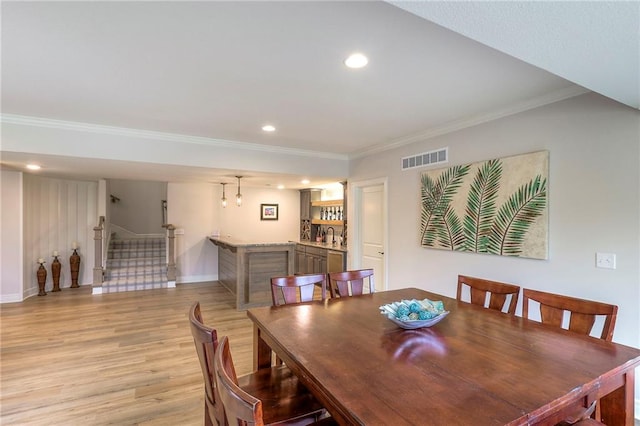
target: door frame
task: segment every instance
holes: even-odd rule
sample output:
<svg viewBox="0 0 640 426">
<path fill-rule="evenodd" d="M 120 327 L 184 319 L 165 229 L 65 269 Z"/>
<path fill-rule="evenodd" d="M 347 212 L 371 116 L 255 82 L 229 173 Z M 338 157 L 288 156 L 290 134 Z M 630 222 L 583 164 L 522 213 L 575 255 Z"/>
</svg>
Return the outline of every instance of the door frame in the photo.
<svg viewBox="0 0 640 426">
<path fill-rule="evenodd" d="M 382 206 L 383 236 L 383 248 L 384 288 L 377 289 L 384 292 L 388 287 L 388 240 L 388 177 L 382 177 L 358 181 L 349 181 L 349 201 L 347 205 L 349 261 L 350 263 L 350 269 L 359 269 L 362 264 L 362 216 L 363 212 L 362 201 L 362 193 L 364 188 L 376 186 L 382 186 Z"/>
</svg>

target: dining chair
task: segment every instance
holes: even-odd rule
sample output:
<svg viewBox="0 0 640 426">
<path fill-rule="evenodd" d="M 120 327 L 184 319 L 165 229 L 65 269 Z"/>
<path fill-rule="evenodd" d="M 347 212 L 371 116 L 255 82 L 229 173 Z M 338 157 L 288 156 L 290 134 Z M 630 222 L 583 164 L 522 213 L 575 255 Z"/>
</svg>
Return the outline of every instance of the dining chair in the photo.
<svg viewBox="0 0 640 426">
<path fill-rule="evenodd" d="M 317 285 L 321 290 L 321 299 L 324 300 L 327 298 L 327 277 L 325 273 L 319 274 L 291 275 L 290 276 L 276 277 L 271 278 L 272 300 L 274 306 L 285 304 L 308 302 L 314 300 L 314 293 Z"/>
<path fill-rule="evenodd" d="M 368 278 L 368 293 L 375 293 L 374 274 L 374 269 L 363 269 L 340 272 L 333 272 L 328 274 L 329 278 L 329 286 L 332 298 L 350 296 L 361 295 L 365 293 L 365 278 Z"/>
<path fill-rule="evenodd" d="M 457 292 L 456 299 L 463 302 L 463 287 L 469 287 L 470 297 L 470 303 L 487 308 L 514 315 L 520 289 L 517 285 L 462 275 L 458 275 Z M 487 304 L 487 295 L 489 295 L 489 299 Z M 508 296 L 511 299 L 507 302 Z"/>
<path fill-rule="evenodd" d="M 575 411 L 570 414 L 562 421 L 556 424 L 555 426 L 567 426 L 571 425 L 576 426 L 589 426 L 604 425 L 600 422 L 591 417 L 596 409 L 597 400 L 595 400 L 587 407 L 577 407 Z"/>
<path fill-rule="evenodd" d="M 595 322 L 597 316 L 604 316 L 604 321 L 599 338 L 606 341 L 612 340 L 617 314 L 618 306 L 610 304 L 528 289 L 523 289 L 523 318 L 529 318 L 529 302 L 533 301 L 539 304 L 541 323 L 563 328 L 564 313 L 569 313 L 569 321 L 568 330 L 579 334 L 588 335 L 592 333 Z M 573 422 L 567 421 L 560 424 L 589 425 L 597 425 L 600 418 L 600 408 L 596 401 L 590 406 L 579 416 L 575 415 L 570 416 L 578 421 Z M 596 412 L 595 420 L 590 418 L 594 408 Z"/>
<path fill-rule="evenodd" d="M 589 336 L 592 333 L 595 322 L 597 316 L 604 316 L 604 323 L 599 338 L 610 342 L 612 339 L 617 316 L 618 306 L 595 301 L 582 299 L 534 290 L 528 289 L 523 289 L 523 318 L 529 318 L 529 302 L 532 301 L 539 303 L 541 323 L 562 327 L 564 313 L 568 312 L 570 316 L 569 321 L 568 330 Z"/>
<path fill-rule="evenodd" d="M 285 364 L 274 367 L 262 368 L 255 372 L 236 378 L 236 385 L 245 391 L 266 402 L 263 415 L 267 424 L 289 424 L 288 421 L 300 421 L 307 419 L 314 420 L 325 413 L 322 406 L 298 380 L 298 379 Z M 207 326 L 203 323 L 199 301 L 191 306 L 189 313 L 190 326 L 204 379 L 205 395 L 204 422 L 206 426 L 225 425 L 224 409 L 220 399 L 219 390 L 216 385 L 214 367 L 214 358 L 219 350 L 219 344 L 216 330 Z"/>
<path fill-rule="evenodd" d="M 215 378 L 219 392 L 220 399 L 224 408 L 227 424 L 232 425 L 252 425 L 259 426 L 271 424 L 296 425 L 328 425 L 335 424 L 330 417 L 321 418 L 321 414 L 326 416 L 326 413 L 320 413 L 314 417 L 309 416 L 293 418 L 287 422 L 273 422 L 268 413 L 280 408 L 281 400 L 270 398 L 265 399 L 257 395 L 250 390 L 239 386 L 239 380 L 236 374 L 227 336 L 223 336 L 220 341 L 214 360 L 214 366 Z M 278 387 L 278 383 L 272 383 L 271 386 Z"/>
</svg>

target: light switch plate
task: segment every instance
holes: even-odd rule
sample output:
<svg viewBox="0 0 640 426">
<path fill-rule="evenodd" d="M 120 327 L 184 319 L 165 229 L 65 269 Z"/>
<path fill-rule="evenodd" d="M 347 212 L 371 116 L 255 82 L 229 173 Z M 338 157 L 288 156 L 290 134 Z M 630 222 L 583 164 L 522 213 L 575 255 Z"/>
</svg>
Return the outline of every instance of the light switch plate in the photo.
<svg viewBox="0 0 640 426">
<path fill-rule="evenodd" d="M 613 253 L 596 253 L 596 267 L 599 268 L 612 269 L 616 269 L 616 255 Z"/>
</svg>

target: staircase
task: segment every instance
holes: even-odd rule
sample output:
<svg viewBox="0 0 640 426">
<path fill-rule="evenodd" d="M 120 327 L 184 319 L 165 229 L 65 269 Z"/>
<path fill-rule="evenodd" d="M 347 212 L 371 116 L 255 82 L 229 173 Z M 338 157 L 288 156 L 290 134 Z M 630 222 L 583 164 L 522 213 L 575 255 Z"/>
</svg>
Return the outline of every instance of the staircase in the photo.
<svg viewBox="0 0 640 426">
<path fill-rule="evenodd" d="M 165 237 L 154 236 L 150 237 L 143 237 L 120 239 L 114 237 L 110 240 L 107 256 L 105 276 L 105 280 L 102 284 L 102 293 L 107 293 L 164 288 L 168 288 L 167 272 L 166 241 Z"/>
</svg>

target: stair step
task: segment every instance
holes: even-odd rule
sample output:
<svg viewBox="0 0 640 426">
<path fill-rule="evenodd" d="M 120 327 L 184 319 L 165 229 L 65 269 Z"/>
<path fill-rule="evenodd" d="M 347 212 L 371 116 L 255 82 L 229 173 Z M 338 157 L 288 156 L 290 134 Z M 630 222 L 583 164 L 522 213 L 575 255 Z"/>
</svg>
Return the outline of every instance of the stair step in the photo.
<svg viewBox="0 0 640 426">
<path fill-rule="evenodd" d="M 106 293 L 126 291 L 143 290 L 168 287 L 166 256 L 166 244 L 164 238 L 147 238 L 125 239 L 111 240 L 107 254 L 105 281 L 102 285 L 102 292 Z"/>
<path fill-rule="evenodd" d="M 133 268 L 137 267 L 158 266 L 166 266 L 166 261 L 165 257 L 156 257 L 154 258 L 142 258 L 120 259 L 108 259 L 106 265 L 107 269 L 118 268 Z"/>
<path fill-rule="evenodd" d="M 108 259 L 124 259 L 137 258 L 166 257 L 166 253 L 165 249 L 153 249 L 139 249 L 135 250 L 125 249 L 118 249 L 114 250 L 110 249 L 108 252 Z"/>
<path fill-rule="evenodd" d="M 109 279 L 118 278 L 134 277 L 136 278 L 140 276 L 166 276 L 167 267 L 149 267 L 145 268 L 137 268 L 133 269 L 125 268 L 116 268 L 107 270 L 107 275 Z"/>
</svg>

